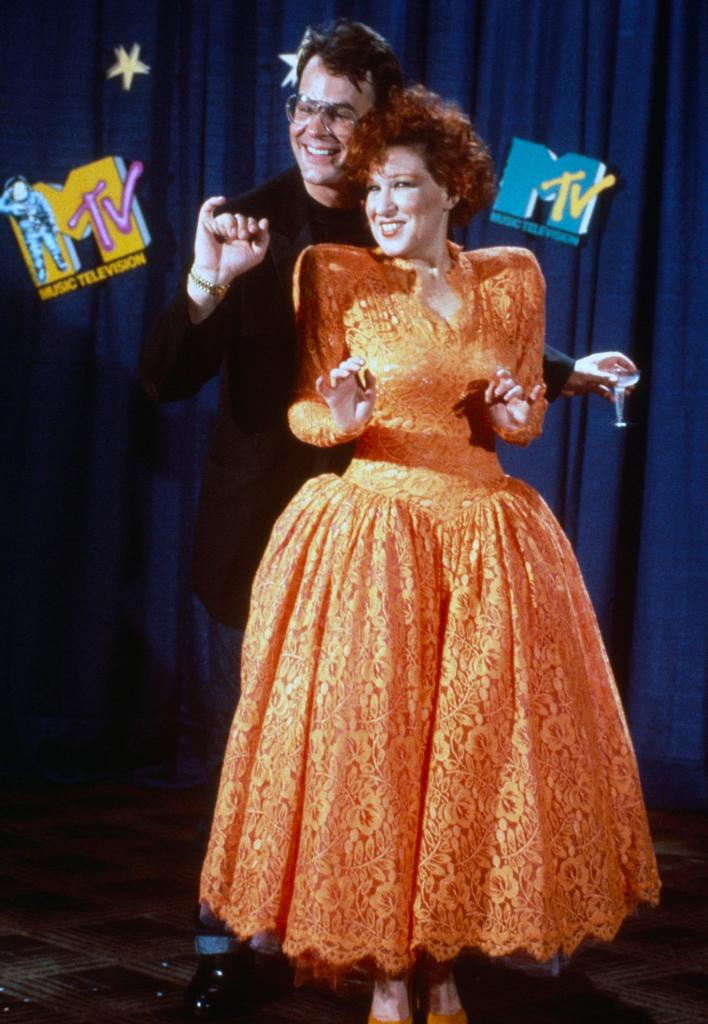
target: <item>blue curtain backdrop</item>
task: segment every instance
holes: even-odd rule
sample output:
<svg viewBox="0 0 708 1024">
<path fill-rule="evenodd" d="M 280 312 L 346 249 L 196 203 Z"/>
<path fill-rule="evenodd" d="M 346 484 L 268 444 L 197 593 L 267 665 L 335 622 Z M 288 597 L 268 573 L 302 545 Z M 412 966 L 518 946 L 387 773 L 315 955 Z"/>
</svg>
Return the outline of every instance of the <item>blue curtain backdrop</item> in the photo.
<svg viewBox="0 0 708 1024">
<path fill-rule="evenodd" d="M 135 190 L 150 237 L 143 265 L 42 302 L 7 215 L 0 217 L 2 260 L 2 417 L 4 584 L 0 760 L 7 775 L 138 778 L 164 784 L 195 779 L 200 771 L 189 728 L 207 676 L 205 620 L 189 590 L 190 542 L 200 470 L 214 409 L 213 385 L 189 402 L 154 408 L 142 394 L 135 378 L 141 343 L 153 317 L 168 302 L 189 260 L 196 210 L 207 194 L 237 194 L 289 165 L 284 106 L 288 65 L 278 55 L 294 53 L 305 25 L 344 14 L 372 24 L 393 43 L 410 81 L 421 81 L 469 110 L 501 170 L 513 136 L 600 159 L 619 174 L 620 184 L 599 198 L 586 245 L 578 248 L 492 223 L 484 213 L 468 230 L 467 245 L 526 244 L 536 252 L 548 281 L 548 340 L 576 356 L 615 347 L 631 354 L 643 369 L 642 385 L 630 401 L 635 427 L 622 433 L 611 426 L 611 407 L 597 399 L 555 402 L 542 439 L 526 451 L 503 453 L 508 470 L 538 486 L 562 520 L 579 557 L 626 701 L 648 801 L 653 806 L 707 808 L 708 684 L 706 677 L 706 355 L 708 7 L 703 0 L 403 0 L 337 3 L 322 0 L 66 1 L 54 4 L 29 1 L 3 11 L 0 184 L 13 177 L 62 185 L 70 171 L 112 155 L 144 166 Z M 123 90 L 121 77 L 106 78 L 120 45 L 129 53 L 135 42 L 148 69 Z M 94 239 L 75 242 L 84 269 L 98 264 Z"/>
</svg>

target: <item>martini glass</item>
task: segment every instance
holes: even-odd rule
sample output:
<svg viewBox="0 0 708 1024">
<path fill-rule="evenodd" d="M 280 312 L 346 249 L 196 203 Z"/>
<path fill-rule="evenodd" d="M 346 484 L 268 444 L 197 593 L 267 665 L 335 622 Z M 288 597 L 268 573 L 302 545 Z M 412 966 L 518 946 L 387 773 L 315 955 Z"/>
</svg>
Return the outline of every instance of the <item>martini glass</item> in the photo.
<svg viewBox="0 0 708 1024">
<path fill-rule="evenodd" d="M 615 416 L 614 425 L 619 428 L 627 427 L 628 423 L 624 416 L 625 401 L 627 389 L 636 385 L 640 379 L 640 373 L 631 371 L 623 372 L 620 371 L 615 374 L 617 379 L 613 386 L 614 402 L 614 414 Z"/>
</svg>

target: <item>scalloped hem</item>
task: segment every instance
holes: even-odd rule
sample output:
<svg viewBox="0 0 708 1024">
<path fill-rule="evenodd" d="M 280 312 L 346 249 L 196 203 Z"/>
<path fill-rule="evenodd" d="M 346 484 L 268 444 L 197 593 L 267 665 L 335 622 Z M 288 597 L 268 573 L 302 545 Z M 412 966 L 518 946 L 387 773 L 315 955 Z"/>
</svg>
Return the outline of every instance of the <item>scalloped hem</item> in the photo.
<svg viewBox="0 0 708 1024">
<path fill-rule="evenodd" d="M 418 945 L 411 951 L 381 955 L 380 951 L 358 951 L 318 947 L 307 942 L 290 941 L 280 933 L 275 925 L 252 927 L 241 932 L 227 914 L 217 915 L 242 942 L 248 942 L 257 934 L 266 933 L 275 937 L 281 944 L 282 952 L 296 968 L 296 984 L 323 982 L 335 989 L 354 975 L 371 980 L 381 976 L 396 977 L 409 973 L 424 959 L 429 958 L 439 963 L 450 963 L 463 955 L 478 954 L 495 961 L 506 960 L 512 967 L 534 971 L 541 969 L 546 973 L 556 974 L 583 945 L 613 941 L 624 921 L 635 914 L 640 908 L 659 905 L 659 890 L 645 895 L 638 895 L 611 919 L 603 924 L 576 930 L 575 934 L 551 941 L 538 938 L 495 940 L 491 937 L 484 939 L 460 939 L 452 944 L 439 941 L 430 941 Z"/>
</svg>

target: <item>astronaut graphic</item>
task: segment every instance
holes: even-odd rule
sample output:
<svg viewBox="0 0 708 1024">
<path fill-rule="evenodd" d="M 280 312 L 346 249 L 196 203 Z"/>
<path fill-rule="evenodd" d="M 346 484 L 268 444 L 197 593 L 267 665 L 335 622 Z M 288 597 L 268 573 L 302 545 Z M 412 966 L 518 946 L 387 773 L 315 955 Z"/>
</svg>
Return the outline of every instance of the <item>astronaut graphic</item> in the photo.
<svg viewBox="0 0 708 1024">
<path fill-rule="evenodd" d="M 41 193 L 34 190 L 25 176 L 15 176 L 6 180 L 0 200 L 0 212 L 15 219 L 31 258 L 39 284 L 44 284 L 48 277 L 45 263 L 44 246 L 48 250 L 58 269 L 64 271 L 69 269 L 60 248 L 57 238 L 59 231 L 55 217 L 49 202 Z"/>
</svg>

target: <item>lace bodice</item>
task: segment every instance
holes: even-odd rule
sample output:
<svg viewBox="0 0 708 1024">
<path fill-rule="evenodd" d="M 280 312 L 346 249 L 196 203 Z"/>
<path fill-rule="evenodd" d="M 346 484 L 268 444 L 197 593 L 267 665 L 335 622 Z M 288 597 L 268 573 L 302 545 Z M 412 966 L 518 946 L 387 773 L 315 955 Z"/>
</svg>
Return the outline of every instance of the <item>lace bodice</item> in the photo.
<svg viewBox="0 0 708 1024">
<path fill-rule="evenodd" d="M 377 401 L 373 416 L 359 435 L 355 459 L 381 465 L 377 473 L 393 475 L 402 466 L 421 478 L 433 473 L 459 478 L 465 489 L 504 478 L 494 450 L 494 431 L 481 393 L 497 367 L 506 367 L 526 389 L 541 381 L 544 320 L 544 282 L 535 258 L 527 250 L 506 248 L 465 253 L 450 245 L 453 262 L 447 281 L 463 300 L 461 307 L 448 321 L 421 301 L 418 272 L 405 260 L 387 258 L 380 252 L 326 244 L 311 248 L 301 254 L 296 273 L 295 296 L 301 353 L 295 398 L 289 412 L 290 427 L 301 440 L 318 445 L 333 445 L 347 439 L 335 430 L 328 408 L 315 389 L 314 381 L 349 355 L 361 356 L 377 379 Z M 537 401 L 527 425 L 516 433 L 497 431 L 505 440 L 524 445 L 540 432 L 546 401 Z M 367 474 L 378 470 L 369 464 Z"/>
</svg>

